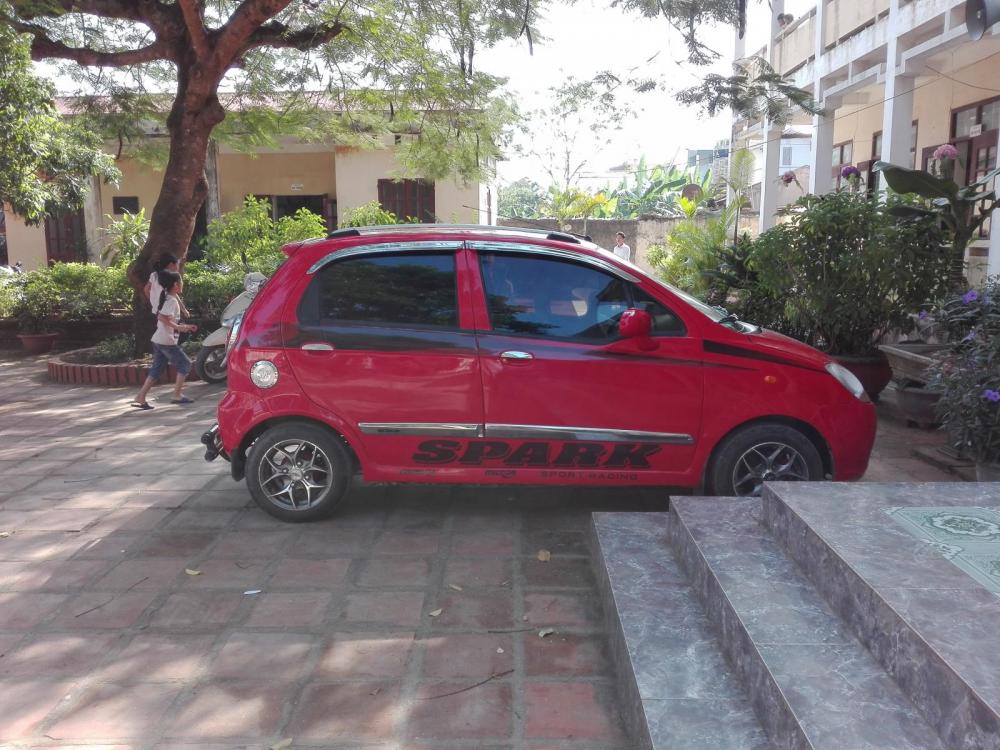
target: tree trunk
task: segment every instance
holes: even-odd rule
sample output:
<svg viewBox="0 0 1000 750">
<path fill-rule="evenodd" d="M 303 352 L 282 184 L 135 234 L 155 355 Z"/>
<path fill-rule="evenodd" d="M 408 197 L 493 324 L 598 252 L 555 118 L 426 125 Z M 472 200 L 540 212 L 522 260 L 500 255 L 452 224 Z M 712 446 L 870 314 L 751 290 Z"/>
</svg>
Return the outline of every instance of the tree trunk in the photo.
<svg viewBox="0 0 1000 750">
<path fill-rule="evenodd" d="M 133 298 L 133 329 L 137 356 L 151 351 L 150 338 L 156 325 L 148 301 L 142 291 L 150 276 L 155 261 L 164 254 L 172 254 L 183 262 L 194 231 L 196 217 L 207 195 L 208 184 L 205 172 L 209 141 L 213 128 L 224 119 L 224 111 L 216 95 L 216 82 L 196 79 L 197 73 L 186 72 L 178 67 L 178 92 L 167 120 L 167 126 L 170 138 L 169 155 L 159 196 L 151 214 L 148 238 L 141 252 L 129 267 L 128 277 L 135 290 Z"/>
</svg>

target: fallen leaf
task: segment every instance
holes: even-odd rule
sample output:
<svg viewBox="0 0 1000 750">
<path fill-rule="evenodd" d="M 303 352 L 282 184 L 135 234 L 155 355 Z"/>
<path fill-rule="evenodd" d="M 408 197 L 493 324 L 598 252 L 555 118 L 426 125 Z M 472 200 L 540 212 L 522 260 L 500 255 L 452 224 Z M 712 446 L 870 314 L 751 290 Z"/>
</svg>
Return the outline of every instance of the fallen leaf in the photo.
<svg viewBox="0 0 1000 750">
<path fill-rule="evenodd" d="M 455 584 L 449 584 L 449 587 L 457 591 L 463 591 L 462 587 Z"/>
<path fill-rule="evenodd" d="M 377 687 L 369 693 L 372 696 L 374 696 L 381 692 L 381 687 Z"/>
<path fill-rule="evenodd" d="M 545 549 L 540 549 L 537 554 L 537 560 L 544 562 L 550 561 L 551 557 L 551 552 Z"/>
<path fill-rule="evenodd" d="M 292 738 L 286 738 L 270 746 L 269 750 L 284 750 L 289 747 L 292 743 Z"/>
<path fill-rule="evenodd" d="M 254 590 L 248 590 L 243 592 L 245 596 L 246 595 L 255 595 L 261 593 L 262 590 L 256 589 L 252 589 Z"/>
<path fill-rule="evenodd" d="M 429 612 L 429 616 L 434 617 L 438 617 L 441 613 L 442 615 L 443 609 L 439 609 L 441 608 Z"/>
<path fill-rule="evenodd" d="M 542 628 L 538 633 L 539 638 L 544 638 L 556 632 L 553 628 Z"/>
<path fill-rule="evenodd" d="M 199 570 L 194 569 L 186 568 L 185 573 L 190 576 L 196 576 L 201 575 L 201 571 Z"/>
<path fill-rule="evenodd" d="M 0 538 L 6 538 L 10 536 L 12 532 L 7 531 L 3 531 L 1 532 L 0 533 Z"/>
</svg>

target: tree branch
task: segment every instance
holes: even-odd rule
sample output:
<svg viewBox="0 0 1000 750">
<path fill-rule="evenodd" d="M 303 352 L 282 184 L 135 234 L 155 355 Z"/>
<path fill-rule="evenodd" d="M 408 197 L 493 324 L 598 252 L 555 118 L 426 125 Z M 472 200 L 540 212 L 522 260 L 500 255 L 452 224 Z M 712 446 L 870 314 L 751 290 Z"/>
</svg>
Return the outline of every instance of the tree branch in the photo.
<svg viewBox="0 0 1000 750">
<path fill-rule="evenodd" d="M 268 21 L 287 7 L 292 0 L 244 0 L 220 30 L 214 50 L 217 63 L 224 70 L 242 55 L 251 36 Z"/>
<path fill-rule="evenodd" d="M 278 22 L 270 22 L 257 29 L 249 38 L 244 48 L 244 52 L 257 47 L 290 48 L 307 51 L 332 40 L 342 33 L 346 27 L 338 22 L 311 25 L 293 31 L 285 24 Z"/>
<path fill-rule="evenodd" d="M 179 0 L 179 4 L 190 39 L 197 58 L 203 61 L 208 57 L 210 50 L 204 24 L 202 20 L 200 7 L 196 4 L 198 0 Z"/>
<path fill-rule="evenodd" d="M 159 33 L 168 31 L 175 18 L 172 8 L 156 0 L 137 0 L 133 2 L 126 0 L 57 0 L 44 4 L 16 1 L 12 3 L 17 14 L 28 19 L 58 15 L 60 11 L 64 13 L 84 13 L 106 18 L 132 21 L 148 26 Z"/>
<path fill-rule="evenodd" d="M 19 32 L 32 35 L 31 55 L 34 60 L 41 60 L 51 58 L 68 59 L 86 66 L 111 67 L 121 67 L 159 60 L 171 60 L 172 47 L 168 42 L 158 39 L 148 46 L 133 50 L 114 52 L 99 51 L 94 49 L 73 47 L 49 37 L 46 28 L 7 17 L 3 19 Z"/>
</svg>

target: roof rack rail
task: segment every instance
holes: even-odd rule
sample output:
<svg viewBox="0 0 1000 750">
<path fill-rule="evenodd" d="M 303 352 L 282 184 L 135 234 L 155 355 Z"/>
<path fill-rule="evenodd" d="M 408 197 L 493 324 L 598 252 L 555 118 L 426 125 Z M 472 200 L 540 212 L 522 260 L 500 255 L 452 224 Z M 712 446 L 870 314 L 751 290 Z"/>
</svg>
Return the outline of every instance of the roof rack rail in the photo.
<svg viewBox="0 0 1000 750">
<path fill-rule="evenodd" d="M 329 239 L 391 233 L 403 233 L 437 231 L 498 231 L 513 234 L 520 234 L 541 235 L 546 239 L 581 244 L 581 240 L 591 242 L 590 238 L 586 236 L 575 236 L 569 233 L 554 231 L 543 228 L 535 228 L 477 224 L 460 224 L 429 223 L 423 224 L 380 225 L 346 228 L 332 231 L 326 236 Z"/>
</svg>

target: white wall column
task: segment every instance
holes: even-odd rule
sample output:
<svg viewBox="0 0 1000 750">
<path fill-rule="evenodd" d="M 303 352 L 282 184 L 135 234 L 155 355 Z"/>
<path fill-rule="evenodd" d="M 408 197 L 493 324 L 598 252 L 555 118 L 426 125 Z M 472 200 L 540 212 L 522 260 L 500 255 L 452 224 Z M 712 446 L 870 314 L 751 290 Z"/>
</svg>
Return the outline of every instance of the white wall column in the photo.
<svg viewBox="0 0 1000 750">
<path fill-rule="evenodd" d="M 738 120 L 738 115 L 734 109 L 731 113 L 730 140 L 729 147 L 728 170 L 727 176 L 731 184 L 733 175 L 732 171 L 734 162 L 733 155 L 737 147 L 735 135 L 736 135 L 736 124 Z M 743 59 L 746 55 L 746 45 L 745 34 L 742 39 L 737 32 L 734 35 L 734 53 L 733 60 L 736 61 Z M 730 184 L 727 184 L 726 197 L 727 205 L 731 205 L 735 201 L 736 195 Z"/>
<path fill-rule="evenodd" d="M 102 254 L 107 244 L 108 238 L 103 230 L 104 213 L 102 208 L 100 177 L 91 177 L 89 189 L 83 204 L 84 226 L 88 255 L 88 260 L 94 263 L 102 263 Z"/>
<path fill-rule="evenodd" d="M 811 143 L 809 184 L 808 189 L 811 194 L 823 194 L 831 191 L 833 186 L 832 173 L 832 152 L 834 136 L 834 115 L 836 103 L 832 99 L 828 99 L 825 104 L 825 114 L 812 116 L 813 132 Z"/>
<path fill-rule="evenodd" d="M 991 217 L 990 226 L 989 254 L 988 258 L 987 273 L 990 276 L 1000 276 L 1000 208 L 994 210 Z M 1000 183 L 1000 179 L 996 182 Z"/>
<path fill-rule="evenodd" d="M 900 69 L 900 54 L 904 49 L 899 43 L 899 35 L 902 30 L 899 25 L 899 10 L 900 0 L 890 0 L 886 56 L 881 159 L 901 166 L 910 167 L 910 143 L 913 115 L 913 92 L 915 77 Z M 883 184 L 883 190 L 888 188 Z"/>
<path fill-rule="evenodd" d="M 783 128 L 765 120 L 763 130 L 763 144 L 759 222 L 759 230 L 763 232 L 775 225 L 776 218 L 781 147 Z M 770 6 L 771 16 L 766 55 L 769 63 L 776 67 L 774 51 L 776 39 L 781 29 L 778 23 L 778 16 L 784 13 L 784 0 L 771 0 Z"/>
</svg>

